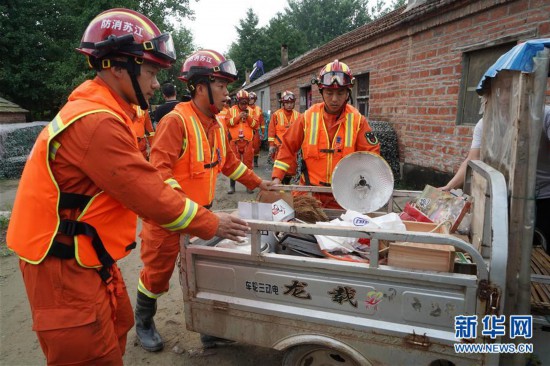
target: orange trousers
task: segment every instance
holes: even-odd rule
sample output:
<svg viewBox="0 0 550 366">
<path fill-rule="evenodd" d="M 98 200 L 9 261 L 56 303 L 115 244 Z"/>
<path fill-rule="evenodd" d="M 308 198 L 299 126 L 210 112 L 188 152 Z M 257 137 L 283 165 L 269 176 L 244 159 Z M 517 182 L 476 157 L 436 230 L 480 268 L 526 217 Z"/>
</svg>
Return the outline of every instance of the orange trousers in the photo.
<svg viewBox="0 0 550 366">
<path fill-rule="evenodd" d="M 144 221 L 140 235 L 141 241 L 141 258 L 144 265 L 140 273 L 140 283 L 138 289 L 143 285 L 150 294 L 144 293 L 145 295 L 155 298 L 168 291 L 169 287 L 169 282 L 173 272 L 179 251 L 179 242 L 180 234 L 168 231 L 153 223 Z"/>
<path fill-rule="evenodd" d="M 259 156 L 261 143 L 259 132 L 260 131 L 256 130 L 254 131 L 253 142 L 254 156 Z"/>
<path fill-rule="evenodd" d="M 21 260 L 20 265 L 33 317 L 33 329 L 37 335 L 48 365 L 123 365 L 122 357 L 125 351 L 127 334 L 134 324 L 133 312 L 123 279 L 116 264 L 112 268 L 113 281 L 108 285 L 104 285 L 96 270 L 82 267 L 73 259 L 63 259 L 49 256 L 37 266 Z"/>
<path fill-rule="evenodd" d="M 253 169 L 253 163 L 254 153 L 253 142 L 242 139 L 238 139 L 240 140 L 235 140 L 231 141 L 231 147 L 237 158 L 243 162 L 249 169 Z"/>
</svg>

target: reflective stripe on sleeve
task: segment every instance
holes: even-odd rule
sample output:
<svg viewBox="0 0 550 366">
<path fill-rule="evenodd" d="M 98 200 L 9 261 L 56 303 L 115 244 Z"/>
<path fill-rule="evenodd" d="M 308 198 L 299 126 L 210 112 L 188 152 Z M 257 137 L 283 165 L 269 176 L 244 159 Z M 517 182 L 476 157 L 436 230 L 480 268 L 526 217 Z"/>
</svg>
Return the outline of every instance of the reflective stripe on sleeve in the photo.
<svg viewBox="0 0 550 366">
<path fill-rule="evenodd" d="M 170 178 L 166 180 L 165 179 L 165 183 L 169 185 L 174 189 L 176 189 L 176 188 L 181 190 L 181 187 L 179 183 L 174 178 Z"/>
<path fill-rule="evenodd" d="M 160 297 L 160 296 L 164 294 L 164 292 L 159 294 L 155 294 L 148 290 L 144 285 L 140 278 L 138 285 L 138 291 L 142 293 L 148 297 L 152 299 L 156 299 Z"/>
<path fill-rule="evenodd" d="M 277 168 L 286 172 L 289 168 L 290 166 L 287 164 L 279 160 L 276 160 L 274 163 L 274 168 Z"/>
<path fill-rule="evenodd" d="M 173 231 L 177 231 L 185 229 L 191 222 L 195 216 L 198 210 L 199 206 L 197 203 L 188 199 L 185 199 L 185 208 L 181 215 L 172 222 L 168 224 L 161 226 L 168 230 Z"/>
<path fill-rule="evenodd" d="M 239 165 L 228 177 L 233 180 L 237 180 L 246 172 L 247 168 L 245 164 L 241 162 L 240 163 Z"/>
</svg>

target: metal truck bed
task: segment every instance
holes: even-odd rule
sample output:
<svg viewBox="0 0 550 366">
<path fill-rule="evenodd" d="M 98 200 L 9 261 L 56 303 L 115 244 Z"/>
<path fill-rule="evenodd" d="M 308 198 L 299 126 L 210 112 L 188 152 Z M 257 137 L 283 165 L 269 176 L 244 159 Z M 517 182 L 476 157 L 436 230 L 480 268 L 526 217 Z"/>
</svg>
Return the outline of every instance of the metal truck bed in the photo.
<svg viewBox="0 0 550 366">
<path fill-rule="evenodd" d="M 488 182 L 484 194 L 485 206 L 489 211 L 489 232 L 481 236 L 488 254 L 485 258 L 471 244 L 451 235 L 414 232 L 366 231 L 358 229 L 327 226 L 249 220 L 252 231 L 252 246 L 250 254 L 228 249 L 212 247 L 219 239 L 207 241 L 200 240 L 182 241 L 180 273 L 185 306 L 185 316 L 188 329 L 250 344 L 286 351 L 284 365 L 292 365 L 304 354 L 313 349 L 352 364 L 360 365 L 379 364 L 429 364 L 436 360 L 446 360 L 458 365 L 467 365 L 498 362 L 496 357 L 454 353 L 455 338 L 454 317 L 458 315 L 484 315 L 488 306 L 485 298 L 478 296 L 479 289 L 501 288 L 490 279 L 505 275 L 505 266 L 490 266 L 491 255 L 506 263 L 506 241 L 494 244 L 491 233 L 497 224 L 492 219 L 494 181 L 498 183 L 498 173 L 479 162 L 479 172 L 475 174 Z M 267 231 L 371 238 L 370 264 L 261 252 L 260 234 Z M 378 249 L 381 240 L 450 245 L 469 254 L 476 265 L 476 275 L 402 269 L 379 264 Z M 496 213 L 497 219 L 506 218 L 506 211 Z M 493 255 L 495 247 L 500 252 L 498 256 Z M 501 284 L 506 278 L 498 278 Z"/>
</svg>

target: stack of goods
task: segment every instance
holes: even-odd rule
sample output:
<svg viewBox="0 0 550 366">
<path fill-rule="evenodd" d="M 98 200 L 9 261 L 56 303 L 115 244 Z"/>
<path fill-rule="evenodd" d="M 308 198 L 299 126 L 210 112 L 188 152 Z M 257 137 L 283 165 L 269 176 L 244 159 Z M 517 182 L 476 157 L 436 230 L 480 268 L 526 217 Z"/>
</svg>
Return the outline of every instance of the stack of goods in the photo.
<svg viewBox="0 0 550 366">
<path fill-rule="evenodd" d="M 400 216 L 404 221 L 408 231 L 415 231 L 448 234 L 456 231 L 465 215 L 469 211 L 471 204 L 471 197 L 466 195 L 458 196 L 427 185 L 419 197 L 406 205 Z M 413 243 L 409 242 L 396 242 L 390 244 L 388 264 L 392 266 L 415 269 L 449 272 L 454 271 L 455 253 L 454 247 L 446 245 Z"/>
<path fill-rule="evenodd" d="M 464 194 L 460 196 L 426 185 L 421 195 L 415 200 L 407 204 L 403 212 L 399 215 L 403 220 L 410 221 L 415 221 L 431 223 L 449 223 L 450 227 L 449 232 L 452 233 L 456 231 L 465 215 L 469 211 L 471 204 L 471 197 Z"/>
</svg>

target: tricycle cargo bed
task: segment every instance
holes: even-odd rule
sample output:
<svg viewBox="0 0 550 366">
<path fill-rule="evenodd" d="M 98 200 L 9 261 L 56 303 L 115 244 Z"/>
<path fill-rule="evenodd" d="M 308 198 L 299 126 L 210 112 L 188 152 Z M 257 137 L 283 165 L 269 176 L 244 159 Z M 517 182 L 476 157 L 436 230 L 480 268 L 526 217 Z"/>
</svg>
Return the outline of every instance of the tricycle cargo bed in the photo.
<svg viewBox="0 0 550 366">
<path fill-rule="evenodd" d="M 474 315 L 478 306 L 477 298 L 478 276 L 452 273 L 407 270 L 381 265 L 377 268 L 361 263 L 267 253 L 247 254 L 233 250 L 213 247 L 217 240 L 208 242 L 198 241 L 186 248 L 186 268 L 193 268 L 193 273 L 187 273 L 186 312 L 187 324 L 193 330 L 267 347 L 280 348 L 292 337 L 321 335 L 355 348 L 368 343 L 368 354 L 390 354 L 377 349 L 395 347 L 396 341 L 410 353 L 417 353 L 415 360 L 424 358 L 428 361 L 442 358 L 455 344 L 454 319 L 455 315 Z M 320 233 L 336 229 L 309 225 L 276 224 L 268 222 L 250 222 L 253 229 L 272 230 L 277 227 L 300 233 L 308 228 Z M 445 234 L 409 234 L 409 239 L 419 242 L 423 240 L 460 241 Z M 468 356 L 464 361 L 453 358 L 454 364 L 471 364 L 476 361 Z M 398 234 L 379 233 L 380 238 Z M 400 352 L 404 363 L 408 356 Z M 378 361 L 391 363 L 389 359 Z M 347 229 L 348 236 L 354 231 Z"/>
<path fill-rule="evenodd" d="M 220 239 L 182 241 L 180 273 L 184 298 L 187 329 L 246 343 L 287 351 L 285 365 L 291 365 L 296 356 L 314 347 L 331 350 L 339 357 L 357 365 L 380 364 L 389 365 L 414 363 L 427 365 L 436 360 L 445 360 L 457 365 L 494 363 L 499 355 L 463 354 L 454 352 L 454 344 L 461 342 L 455 338 L 455 316 L 473 315 L 481 317 L 489 310 L 488 297 L 478 296 L 481 290 L 499 291 L 501 286 L 490 279 L 499 278 L 504 281 L 502 266 L 490 266 L 490 257 L 500 244 L 493 243 L 493 230 L 480 234 L 480 239 L 489 257 L 485 257 L 468 242 L 448 234 L 416 232 L 399 232 L 318 225 L 250 220 L 251 232 L 251 248 L 249 252 L 216 246 Z M 266 249 L 260 235 L 265 232 L 343 236 L 370 239 L 369 263 L 351 262 L 333 259 L 281 254 Z M 446 246 L 468 254 L 475 266 L 473 274 L 406 269 L 382 264 L 378 255 L 381 243 L 412 242 L 420 246 L 435 245 Z M 487 209 L 492 209 L 492 185 L 488 183 L 485 197 Z M 487 217 L 492 228 L 494 212 Z M 492 306 L 497 306 L 499 297 L 494 296 Z"/>
</svg>

